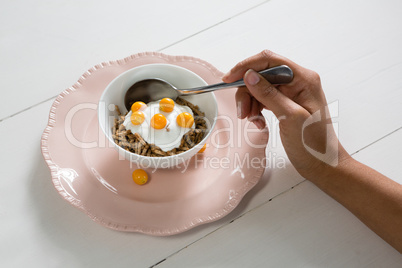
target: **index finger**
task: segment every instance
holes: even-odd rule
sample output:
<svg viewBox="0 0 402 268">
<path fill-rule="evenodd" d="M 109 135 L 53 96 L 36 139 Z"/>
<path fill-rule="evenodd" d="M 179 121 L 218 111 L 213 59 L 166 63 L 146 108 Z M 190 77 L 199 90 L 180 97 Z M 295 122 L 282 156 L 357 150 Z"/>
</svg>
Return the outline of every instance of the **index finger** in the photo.
<svg viewBox="0 0 402 268">
<path fill-rule="evenodd" d="M 273 52 L 269 50 L 264 50 L 261 52 L 240 62 L 227 73 L 222 79 L 226 83 L 231 83 L 243 78 L 244 74 L 250 69 L 258 71 L 281 65 L 286 65 L 290 67 L 293 71 L 299 66 L 288 59 Z"/>
</svg>

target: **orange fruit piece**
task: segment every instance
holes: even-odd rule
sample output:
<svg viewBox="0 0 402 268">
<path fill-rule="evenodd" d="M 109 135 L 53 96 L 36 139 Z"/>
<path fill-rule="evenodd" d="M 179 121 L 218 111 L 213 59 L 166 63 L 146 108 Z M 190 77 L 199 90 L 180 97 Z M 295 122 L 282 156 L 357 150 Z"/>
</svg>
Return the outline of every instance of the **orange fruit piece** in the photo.
<svg viewBox="0 0 402 268">
<path fill-rule="evenodd" d="M 207 144 L 203 144 L 205 145 L 197 152 L 199 153 L 203 153 L 205 150 L 207 146 Z"/>
<path fill-rule="evenodd" d="M 144 113 L 140 111 L 135 111 L 137 112 L 133 112 L 130 118 L 132 124 L 135 125 L 139 125 L 143 123 L 145 119 L 145 117 Z"/>
<path fill-rule="evenodd" d="M 194 122 L 194 118 L 193 117 L 190 113 L 184 112 L 180 114 L 179 114 L 176 119 L 177 124 L 181 127 L 186 128 L 191 128 Z"/>
<path fill-rule="evenodd" d="M 167 122 L 167 120 L 165 116 L 159 113 L 157 114 L 155 114 L 151 119 L 151 126 L 155 129 L 162 129 L 166 126 Z"/>
<path fill-rule="evenodd" d="M 139 185 L 143 185 L 143 184 L 147 183 L 148 179 L 148 176 L 146 172 L 142 169 L 138 169 L 134 171 L 133 170 L 132 177 L 134 182 Z"/>
<path fill-rule="evenodd" d="M 168 98 L 164 98 L 160 100 L 159 104 L 159 108 L 161 111 L 166 112 L 168 113 L 173 111 L 174 107 L 174 101 L 172 99 Z"/>
<path fill-rule="evenodd" d="M 134 103 L 133 103 L 131 107 L 131 110 L 133 113 L 140 110 L 142 111 L 142 110 L 146 109 L 147 105 L 144 102 L 138 101 Z"/>
</svg>

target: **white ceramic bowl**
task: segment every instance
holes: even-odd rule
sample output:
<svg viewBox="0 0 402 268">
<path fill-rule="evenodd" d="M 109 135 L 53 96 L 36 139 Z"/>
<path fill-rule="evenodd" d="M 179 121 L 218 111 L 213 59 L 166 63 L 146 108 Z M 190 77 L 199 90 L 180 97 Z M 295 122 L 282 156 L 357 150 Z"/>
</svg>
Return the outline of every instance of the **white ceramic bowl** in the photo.
<svg viewBox="0 0 402 268">
<path fill-rule="evenodd" d="M 205 144 L 215 125 L 218 111 L 217 102 L 213 93 L 208 93 L 184 97 L 187 100 L 194 104 L 199 106 L 200 110 L 204 112 L 208 128 L 205 136 L 201 142 L 187 151 L 177 155 L 162 157 L 152 157 L 142 156 L 128 151 L 122 148 L 115 143 L 112 137 L 112 129 L 116 115 L 114 108 L 117 104 L 123 114 L 127 111 L 124 105 L 124 96 L 129 87 L 138 81 L 151 78 L 160 78 L 172 84 L 177 88 L 189 88 L 207 85 L 205 81 L 196 74 L 184 68 L 175 65 L 163 64 L 150 64 L 137 67 L 129 70 L 123 73 L 113 80 L 105 89 L 99 101 L 98 110 L 98 116 L 99 124 L 106 137 L 108 138 L 118 151 L 125 159 L 137 164 L 144 168 L 167 168 L 178 165 L 194 156 Z"/>
</svg>

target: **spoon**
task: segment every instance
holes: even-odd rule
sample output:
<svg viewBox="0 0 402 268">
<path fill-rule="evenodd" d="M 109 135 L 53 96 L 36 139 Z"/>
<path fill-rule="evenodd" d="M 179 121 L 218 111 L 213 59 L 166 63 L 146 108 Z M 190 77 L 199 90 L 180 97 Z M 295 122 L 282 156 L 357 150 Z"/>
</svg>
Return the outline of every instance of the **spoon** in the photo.
<svg viewBox="0 0 402 268">
<path fill-rule="evenodd" d="M 232 83 L 221 83 L 205 86 L 188 89 L 178 89 L 169 83 L 159 78 L 153 78 L 151 79 L 142 80 L 133 84 L 127 91 L 125 95 L 124 102 L 128 111 L 134 102 L 141 101 L 146 103 L 159 100 L 163 98 L 170 98 L 175 101 L 180 96 L 200 94 L 226 88 L 246 86 L 242 79 Z M 272 84 L 283 84 L 290 83 L 293 78 L 293 72 L 289 67 L 285 65 L 274 67 L 258 72 Z"/>
</svg>

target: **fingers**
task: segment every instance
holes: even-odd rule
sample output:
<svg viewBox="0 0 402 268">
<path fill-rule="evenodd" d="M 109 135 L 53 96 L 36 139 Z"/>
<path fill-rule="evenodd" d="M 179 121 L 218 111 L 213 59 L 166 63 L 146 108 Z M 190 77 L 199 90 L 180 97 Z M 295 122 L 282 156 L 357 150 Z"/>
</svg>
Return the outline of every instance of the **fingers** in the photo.
<svg viewBox="0 0 402 268">
<path fill-rule="evenodd" d="M 243 77 L 247 70 L 252 69 L 258 71 L 277 66 L 282 65 L 287 65 L 294 71 L 299 67 L 298 65 L 286 58 L 276 54 L 268 50 L 265 50 L 260 53 L 251 57 L 246 59 L 239 63 L 226 74 L 222 79 L 226 83 L 230 83 L 239 80 Z"/>
<path fill-rule="evenodd" d="M 249 121 L 254 123 L 259 129 L 263 129 L 266 125 L 265 120 L 261 112 L 263 107 L 250 93 L 246 87 L 240 87 L 237 91 L 235 96 L 237 108 L 237 115 L 239 119 L 247 118 Z"/>
<path fill-rule="evenodd" d="M 244 78 L 245 83 L 251 95 L 258 101 L 268 109 L 270 110 L 278 117 L 285 115 L 287 115 L 296 109 L 300 109 L 301 107 L 290 99 L 284 95 L 274 86 L 267 81 L 263 77 L 253 70 L 248 70 L 245 75 Z"/>
<path fill-rule="evenodd" d="M 260 130 L 264 128 L 266 124 L 265 122 L 265 118 L 263 116 L 261 112 L 261 106 L 259 102 L 254 98 L 252 98 L 252 104 L 249 116 L 248 115 L 248 120 L 256 125 Z"/>
<path fill-rule="evenodd" d="M 276 117 L 288 118 L 285 122 L 293 122 L 296 118 L 308 116 L 317 107 L 310 107 L 318 101 L 317 105 L 323 103 L 320 83 L 316 81 L 318 79 L 310 79 L 308 70 L 287 59 L 268 50 L 265 50 L 260 53 L 245 60 L 239 63 L 221 79 L 225 82 L 228 83 L 244 78 L 246 87 L 237 89 L 236 100 L 238 117 L 242 119 L 246 118 L 254 123 L 260 129 L 265 127 L 265 120 L 261 113 L 262 107 L 272 111 Z M 271 84 L 254 70 L 262 70 L 279 65 L 287 65 L 293 70 L 294 78 L 292 82 L 288 84 L 276 87 Z"/>
<path fill-rule="evenodd" d="M 243 119 L 247 117 L 250 113 L 252 101 L 252 97 L 246 87 L 240 87 L 237 91 L 235 96 L 237 108 L 237 116 L 239 119 Z"/>
</svg>

